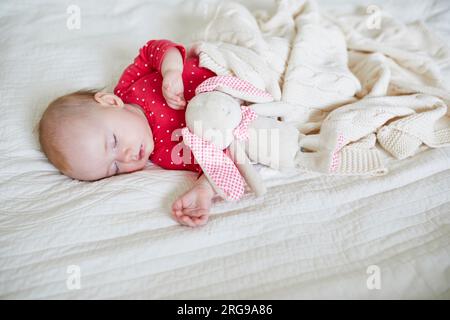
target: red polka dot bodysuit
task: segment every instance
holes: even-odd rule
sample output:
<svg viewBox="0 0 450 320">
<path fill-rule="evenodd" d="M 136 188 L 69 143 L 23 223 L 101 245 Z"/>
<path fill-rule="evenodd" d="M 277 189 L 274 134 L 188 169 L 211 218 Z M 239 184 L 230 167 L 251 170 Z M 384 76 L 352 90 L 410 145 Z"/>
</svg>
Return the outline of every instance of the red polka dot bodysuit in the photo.
<svg viewBox="0 0 450 320">
<path fill-rule="evenodd" d="M 184 97 L 187 104 L 194 95 L 196 87 L 205 80 L 216 75 L 216 74 L 208 69 L 200 67 L 198 56 L 191 56 L 186 58 L 186 50 L 182 45 L 176 44 L 168 40 L 150 40 L 145 46 L 141 48 L 138 56 L 134 59 L 134 63 L 128 66 L 123 73 L 113 92 L 127 104 L 135 104 L 140 106 L 145 113 L 154 137 L 154 149 L 149 159 L 154 163 L 166 169 L 177 170 L 187 170 L 201 172 L 200 166 L 195 162 L 192 153 L 187 157 L 183 155 L 182 137 L 181 129 L 186 126 L 185 119 L 185 109 L 175 110 L 168 106 L 162 93 L 162 82 L 161 67 L 165 52 L 174 46 L 181 52 L 184 64 L 182 76 L 184 87 Z"/>
</svg>

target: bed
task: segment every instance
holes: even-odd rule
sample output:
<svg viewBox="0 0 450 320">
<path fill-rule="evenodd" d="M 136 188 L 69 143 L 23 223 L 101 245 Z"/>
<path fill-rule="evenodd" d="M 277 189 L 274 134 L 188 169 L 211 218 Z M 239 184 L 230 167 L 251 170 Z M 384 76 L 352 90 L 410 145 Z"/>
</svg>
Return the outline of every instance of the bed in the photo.
<svg viewBox="0 0 450 320">
<path fill-rule="evenodd" d="M 38 120 L 46 105 L 57 96 L 83 88 L 113 88 L 116 80 L 144 42 L 152 38 L 168 38 L 188 45 L 189 34 L 201 29 L 203 10 L 213 1 L 79 1 L 75 7 L 64 1 L 44 0 L 39 3 L 32 1 L 2 1 L 0 5 L 1 45 L 0 52 L 0 91 L 2 116 L 0 122 L 0 298 L 5 299 L 377 299 L 449 299 L 450 293 L 450 147 L 424 150 L 413 157 L 389 163 L 389 173 L 380 177 L 332 176 L 292 171 L 280 173 L 264 167 L 259 168 L 269 193 L 258 199 L 247 193 L 241 201 L 233 203 L 216 200 L 208 225 L 194 229 L 180 226 L 170 217 L 170 207 L 175 198 L 192 186 L 196 178 L 193 172 L 163 170 L 149 163 L 144 171 L 90 183 L 75 181 L 59 174 L 40 151 L 35 129 Z M 450 43 L 450 4 L 446 1 L 328 1 L 318 1 L 323 8 L 344 10 L 357 4 L 367 7 L 370 3 L 396 14 L 405 22 L 421 19 L 446 41 Z M 272 1 L 242 1 L 251 9 L 271 8 Z M 73 19 L 79 12 L 81 18 L 79 26 Z M 446 68 L 445 75 L 450 82 L 450 68 Z"/>
</svg>

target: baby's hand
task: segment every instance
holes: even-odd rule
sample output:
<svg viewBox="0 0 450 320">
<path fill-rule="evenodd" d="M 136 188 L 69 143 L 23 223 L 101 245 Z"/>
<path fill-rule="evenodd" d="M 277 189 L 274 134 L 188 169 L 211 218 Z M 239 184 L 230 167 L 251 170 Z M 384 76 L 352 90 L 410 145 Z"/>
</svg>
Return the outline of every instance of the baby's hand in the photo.
<svg viewBox="0 0 450 320">
<path fill-rule="evenodd" d="M 172 208 L 172 213 L 175 219 L 181 224 L 192 227 L 197 227 L 206 224 L 209 216 L 209 212 L 214 194 L 214 193 L 210 187 L 204 185 L 198 184 L 188 191 L 174 202 Z"/>
<path fill-rule="evenodd" d="M 179 109 L 183 109 L 186 104 L 184 97 L 184 87 L 181 72 L 176 70 L 169 70 L 164 74 L 162 88 L 162 92 L 165 99 L 167 103 L 171 108 L 179 110 Z"/>
</svg>

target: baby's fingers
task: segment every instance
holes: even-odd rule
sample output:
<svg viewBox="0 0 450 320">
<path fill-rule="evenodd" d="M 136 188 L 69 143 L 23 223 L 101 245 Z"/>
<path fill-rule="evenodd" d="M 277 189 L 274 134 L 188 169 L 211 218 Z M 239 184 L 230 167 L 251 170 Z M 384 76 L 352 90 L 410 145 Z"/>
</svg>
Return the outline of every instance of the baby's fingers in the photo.
<svg viewBox="0 0 450 320">
<path fill-rule="evenodd" d="M 193 217 L 199 217 L 204 215 L 208 215 L 209 213 L 210 212 L 206 209 L 192 208 L 186 208 L 184 209 L 183 210 L 183 214 Z"/>
<path fill-rule="evenodd" d="M 196 227 L 201 226 L 206 224 L 208 220 L 208 215 L 203 215 L 199 217 L 197 217 L 182 215 L 184 216 L 180 217 L 179 222 L 184 225 L 186 225 L 190 227 Z"/>
<path fill-rule="evenodd" d="M 174 109 L 181 110 L 179 109 L 183 109 L 184 105 L 184 103 L 181 103 L 175 100 L 170 99 L 166 99 L 166 101 L 169 106 L 170 107 Z"/>
<path fill-rule="evenodd" d="M 166 99 L 171 99 L 176 100 L 180 99 L 179 95 L 182 93 L 177 92 L 168 84 L 163 86 L 163 91 L 166 97 Z"/>
<path fill-rule="evenodd" d="M 174 103 L 178 105 L 183 105 L 185 104 L 184 97 L 183 99 L 176 95 L 169 95 L 171 94 L 167 95 L 166 101 L 167 100 L 169 100 Z"/>
<path fill-rule="evenodd" d="M 167 94 L 164 94 L 165 99 L 168 105 L 173 108 L 180 109 L 185 106 L 185 103 L 183 99 L 182 101 L 179 97 L 172 95 L 165 93 Z"/>
<path fill-rule="evenodd" d="M 196 225 L 199 226 L 205 225 L 207 223 L 209 216 L 207 215 L 203 215 L 199 217 L 193 217 L 191 218 Z"/>
<path fill-rule="evenodd" d="M 184 215 L 179 218 L 179 222 L 184 225 L 191 227 L 195 227 L 197 226 L 191 218 L 191 217 Z"/>
</svg>

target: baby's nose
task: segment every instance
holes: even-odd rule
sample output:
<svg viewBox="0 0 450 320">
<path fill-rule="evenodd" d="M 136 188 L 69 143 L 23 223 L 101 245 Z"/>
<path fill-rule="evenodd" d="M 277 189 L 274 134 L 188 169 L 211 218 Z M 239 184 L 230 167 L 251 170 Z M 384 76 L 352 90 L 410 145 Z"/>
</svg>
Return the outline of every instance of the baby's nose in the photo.
<svg viewBox="0 0 450 320">
<path fill-rule="evenodd" d="M 128 162 L 137 160 L 137 157 L 133 152 L 132 148 L 126 148 L 128 149 L 124 150 L 123 157 L 123 162 L 129 163 Z"/>
</svg>

